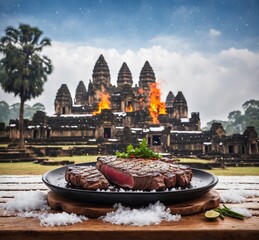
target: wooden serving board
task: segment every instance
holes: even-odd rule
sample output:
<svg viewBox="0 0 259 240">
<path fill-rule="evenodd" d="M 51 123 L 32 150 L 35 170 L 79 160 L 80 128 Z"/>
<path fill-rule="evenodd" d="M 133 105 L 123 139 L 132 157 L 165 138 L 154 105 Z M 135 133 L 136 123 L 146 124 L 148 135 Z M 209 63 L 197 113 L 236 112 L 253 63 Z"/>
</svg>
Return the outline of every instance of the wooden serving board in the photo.
<svg viewBox="0 0 259 240">
<path fill-rule="evenodd" d="M 97 218 L 115 210 L 117 210 L 110 205 L 104 205 L 88 203 L 71 200 L 63 197 L 52 191 L 49 191 L 47 195 L 48 203 L 51 208 L 55 210 L 60 210 L 64 211 L 68 213 L 74 213 L 79 215 L 83 215 L 92 218 Z M 219 205 L 220 201 L 220 196 L 218 192 L 214 190 L 212 190 L 205 194 L 200 197 L 193 200 L 190 200 L 180 203 L 164 204 L 170 209 L 172 214 L 189 215 L 202 212 L 203 211 L 215 208 Z"/>
</svg>

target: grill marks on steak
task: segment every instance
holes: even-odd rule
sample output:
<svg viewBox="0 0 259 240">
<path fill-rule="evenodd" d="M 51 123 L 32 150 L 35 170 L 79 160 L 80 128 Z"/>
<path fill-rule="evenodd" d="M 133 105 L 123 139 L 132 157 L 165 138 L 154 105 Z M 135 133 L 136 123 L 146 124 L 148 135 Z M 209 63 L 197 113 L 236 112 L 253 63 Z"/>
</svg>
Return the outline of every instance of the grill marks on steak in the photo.
<svg viewBox="0 0 259 240">
<path fill-rule="evenodd" d="M 65 174 L 65 178 L 67 182 L 76 187 L 78 187 L 89 190 L 106 189 L 109 187 L 109 183 L 102 173 L 92 166 L 72 166 L 68 167 L 66 172 Z"/>
<path fill-rule="evenodd" d="M 144 159 L 125 159 L 113 157 L 98 157 L 96 165 L 97 169 L 106 177 L 112 182 L 122 187 L 126 187 L 130 189 L 149 190 L 163 190 L 166 188 L 171 188 L 175 186 L 186 187 L 190 183 L 192 176 L 192 172 L 190 167 L 186 166 L 168 163 L 162 161 L 156 160 L 156 161 Z"/>
</svg>

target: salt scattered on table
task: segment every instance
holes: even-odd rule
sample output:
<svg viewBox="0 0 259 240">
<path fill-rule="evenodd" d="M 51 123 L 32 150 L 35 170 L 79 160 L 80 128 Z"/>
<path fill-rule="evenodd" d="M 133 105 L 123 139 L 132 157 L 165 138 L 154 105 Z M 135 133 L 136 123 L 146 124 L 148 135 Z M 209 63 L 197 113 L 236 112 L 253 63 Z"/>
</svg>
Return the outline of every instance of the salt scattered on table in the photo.
<svg viewBox="0 0 259 240">
<path fill-rule="evenodd" d="M 106 214 L 105 216 L 101 217 L 103 221 L 118 225 L 126 225 L 139 226 L 156 225 L 160 223 L 162 221 L 178 221 L 182 218 L 181 217 L 180 215 L 172 215 L 169 208 L 166 208 L 165 205 L 159 202 L 154 203 L 156 204 L 149 204 L 149 206 L 136 209 L 132 209 L 119 204 L 114 205 L 114 207 L 118 209 L 117 210 Z"/>
<path fill-rule="evenodd" d="M 4 204 L 4 208 L 9 211 L 13 212 L 18 211 L 18 216 L 30 218 L 39 218 L 41 226 L 64 226 L 84 221 L 88 219 L 87 217 L 79 215 L 73 213 L 69 214 L 65 212 L 59 213 L 49 213 L 46 211 L 50 209 L 47 202 L 47 195 L 41 191 L 37 190 L 38 191 L 28 191 L 20 192 L 14 196 L 15 197 Z M 42 212 L 35 212 L 35 210 L 39 210 Z"/>
<path fill-rule="evenodd" d="M 65 212 L 61 212 L 63 213 L 50 213 L 45 216 L 46 215 L 43 215 L 39 217 L 40 221 L 40 224 L 44 226 L 52 226 L 50 227 L 57 226 L 68 225 L 82 222 L 89 219 L 86 217 L 81 215 L 77 215 L 73 213 L 69 214 Z"/>
<path fill-rule="evenodd" d="M 231 210 L 241 214 L 245 216 L 246 217 L 252 217 L 252 216 L 251 212 L 247 209 L 243 208 L 231 208 Z"/>
<path fill-rule="evenodd" d="M 254 190 L 241 190 L 232 189 L 225 191 L 220 194 L 221 202 L 226 203 L 240 203 L 245 202 L 246 198 L 250 197 L 254 197 L 259 196 L 259 192 Z"/>
<path fill-rule="evenodd" d="M 220 198 L 222 203 L 242 203 L 246 201 L 246 198 L 253 197 L 257 197 L 259 196 L 259 192 L 254 190 L 230 189 L 230 190 L 225 191 L 220 194 Z M 232 208 L 230 209 L 241 214 L 245 216 L 246 217 L 252 217 L 252 215 L 250 211 L 248 209 L 244 208 Z"/>
<path fill-rule="evenodd" d="M 89 219 L 86 217 L 81 215 L 77 215 L 73 213 L 70 214 L 65 212 L 59 213 L 49 213 L 45 212 L 41 213 L 29 212 L 22 212 L 18 214 L 19 216 L 29 218 L 38 218 L 40 221 L 40 225 L 44 226 L 48 226 L 52 227 L 57 226 L 65 226 L 77 223 L 80 223 Z"/>
<path fill-rule="evenodd" d="M 45 210 L 50 209 L 50 208 L 47 203 L 47 198 L 46 194 L 38 190 L 36 191 L 26 191 L 20 192 L 14 196 L 14 198 L 5 203 L 4 208 L 10 211 L 22 211 L 41 210 Z"/>
</svg>

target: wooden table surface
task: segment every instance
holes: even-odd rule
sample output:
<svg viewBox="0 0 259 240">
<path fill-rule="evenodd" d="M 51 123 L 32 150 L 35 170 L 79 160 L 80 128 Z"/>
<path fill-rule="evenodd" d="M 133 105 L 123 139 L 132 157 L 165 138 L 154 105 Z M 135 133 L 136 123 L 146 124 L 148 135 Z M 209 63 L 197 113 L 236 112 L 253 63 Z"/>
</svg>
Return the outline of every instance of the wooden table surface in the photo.
<svg viewBox="0 0 259 240">
<path fill-rule="evenodd" d="M 177 222 L 162 222 L 161 224 L 141 227 L 131 226 L 114 225 L 110 223 L 105 223 L 101 220 L 97 219 L 90 219 L 86 221 L 68 226 L 52 227 L 41 226 L 38 219 L 32 218 L 24 218 L 13 215 L 8 215 L 3 207 L 4 203 L 13 198 L 14 194 L 20 191 L 36 190 L 40 190 L 47 193 L 48 189 L 41 180 L 41 176 L 29 175 L 21 175 L 17 176 L 7 175 L 0 175 L 0 239 L 49 239 L 70 240 L 83 239 L 143 239 L 169 239 L 171 240 L 176 239 L 180 240 L 193 239 L 247 239 L 251 240 L 255 239 L 259 239 L 259 197 L 247 198 L 244 203 L 236 204 L 228 203 L 227 206 L 232 207 L 239 207 L 248 209 L 253 216 L 242 220 L 234 219 L 227 217 L 223 220 L 219 219 L 215 221 L 209 221 L 204 218 L 204 213 L 201 213 L 188 216 L 182 216 L 181 220 Z M 239 189 L 254 190 L 259 191 L 259 176 L 245 176 L 241 177 L 237 176 L 231 177 L 219 176 L 219 182 L 214 189 L 221 193 L 231 188 Z"/>
</svg>

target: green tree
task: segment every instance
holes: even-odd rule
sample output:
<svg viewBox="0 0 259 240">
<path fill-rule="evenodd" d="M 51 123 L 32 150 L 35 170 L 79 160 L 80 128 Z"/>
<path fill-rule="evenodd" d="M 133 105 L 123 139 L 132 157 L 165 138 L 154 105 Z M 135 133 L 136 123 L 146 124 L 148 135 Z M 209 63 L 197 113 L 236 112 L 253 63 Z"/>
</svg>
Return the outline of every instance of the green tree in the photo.
<svg viewBox="0 0 259 240">
<path fill-rule="evenodd" d="M 248 126 L 254 126 L 258 134 L 259 132 L 259 100 L 256 100 L 252 99 L 250 100 L 245 102 L 242 106 L 244 110 L 244 114 L 239 110 L 233 111 L 229 113 L 228 117 L 228 121 L 214 120 L 211 121 L 207 123 L 207 125 L 204 129 L 204 130 L 208 130 L 210 129 L 213 122 L 220 122 L 225 130 L 228 134 L 239 133 L 243 133 Z"/>
<path fill-rule="evenodd" d="M 44 113 L 45 109 L 45 106 L 43 104 L 39 103 L 35 103 L 33 106 L 27 105 L 25 105 L 25 118 L 32 120 L 32 119 L 34 115 L 37 111 L 43 111 Z"/>
<path fill-rule="evenodd" d="M 32 107 L 28 104 L 24 104 L 24 119 L 31 119 L 33 115 L 33 111 Z"/>
<path fill-rule="evenodd" d="M 229 113 L 228 118 L 229 131 L 228 132 L 226 128 L 226 130 L 227 132 L 232 133 L 240 133 L 244 131 L 244 115 L 242 115 L 241 111 L 237 110 L 238 111 L 233 111 Z"/>
<path fill-rule="evenodd" d="M 244 118 L 245 126 L 254 126 L 258 134 L 259 134 L 259 100 L 255 100 L 254 99 L 247 101 L 242 105 L 245 112 L 244 114 Z"/>
<path fill-rule="evenodd" d="M 8 103 L 7 103 L 4 101 L 0 101 L 0 122 L 4 122 L 5 124 L 9 124 L 8 123 L 10 116 L 10 112 Z"/>
<path fill-rule="evenodd" d="M 211 129 L 213 123 L 221 123 L 223 128 L 224 128 L 226 132 L 231 132 L 232 130 L 231 126 L 229 125 L 228 121 L 218 120 L 212 120 L 208 122 L 207 121 L 205 128 L 204 126 L 203 130 L 207 131 Z"/>
<path fill-rule="evenodd" d="M 19 125 L 20 140 L 19 147 L 21 148 L 25 148 L 24 139 L 24 106 L 25 102 L 40 95 L 43 91 L 43 85 L 47 80 L 47 76 L 51 73 L 53 69 L 51 61 L 47 56 L 40 54 L 44 47 L 52 45 L 50 39 L 46 37 L 42 38 L 42 31 L 35 27 L 25 24 L 20 24 L 18 28 L 10 27 L 6 27 L 5 34 L 0 40 L 0 51 L 4 56 L 0 61 L 1 67 L 4 67 L 4 72 L 1 76 L 0 82 L 2 87 L 5 92 L 12 93 L 20 98 Z"/>
<path fill-rule="evenodd" d="M 41 103 L 35 103 L 32 107 L 32 108 L 35 114 L 37 111 L 41 111 L 45 112 L 45 106 Z"/>
<path fill-rule="evenodd" d="M 13 119 L 14 120 L 19 118 L 19 115 L 20 103 L 15 103 L 11 105 L 10 104 L 9 110 L 10 108 L 10 119 Z"/>
<path fill-rule="evenodd" d="M 20 103 L 15 103 L 9 106 L 5 101 L 0 101 L 0 111 L 1 113 L 0 118 L 0 122 L 5 122 L 7 125 L 10 119 L 14 119 L 14 120 L 19 118 L 19 115 Z M 32 120 L 32 119 L 34 115 L 37 111 L 45 111 L 45 106 L 41 103 L 36 103 L 32 106 L 31 106 L 28 104 L 24 104 L 24 119 L 27 119 Z"/>
</svg>

